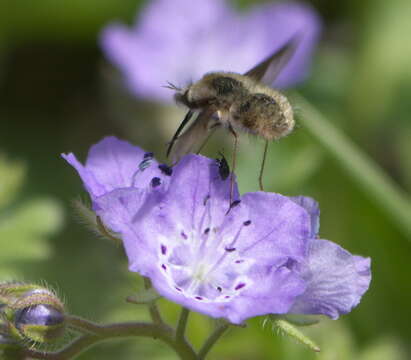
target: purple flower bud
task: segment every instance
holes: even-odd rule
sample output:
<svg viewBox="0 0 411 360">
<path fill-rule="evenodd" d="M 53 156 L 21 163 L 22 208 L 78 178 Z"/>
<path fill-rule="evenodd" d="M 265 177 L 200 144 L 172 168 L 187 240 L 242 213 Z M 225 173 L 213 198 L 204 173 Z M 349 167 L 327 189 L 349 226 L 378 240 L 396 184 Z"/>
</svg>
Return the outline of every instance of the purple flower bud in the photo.
<svg viewBox="0 0 411 360">
<path fill-rule="evenodd" d="M 3 309 L 3 317 L 6 330 L 6 334 L 16 340 L 28 340 L 39 343 L 53 342 L 64 333 L 65 323 L 64 306 L 57 296 L 49 289 L 32 284 L 9 284 L 6 291 L 12 294 L 12 301 L 9 301 Z M 23 292 L 24 288 L 27 291 Z"/>
<path fill-rule="evenodd" d="M 46 326 L 55 325 L 61 325 L 64 321 L 64 315 L 58 310 L 54 308 L 50 305 L 36 305 L 31 307 L 26 308 L 16 311 L 15 318 L 15 326 L 19 329 L 21 329 L 23 325 L 42 325 Z"/>
</svg>

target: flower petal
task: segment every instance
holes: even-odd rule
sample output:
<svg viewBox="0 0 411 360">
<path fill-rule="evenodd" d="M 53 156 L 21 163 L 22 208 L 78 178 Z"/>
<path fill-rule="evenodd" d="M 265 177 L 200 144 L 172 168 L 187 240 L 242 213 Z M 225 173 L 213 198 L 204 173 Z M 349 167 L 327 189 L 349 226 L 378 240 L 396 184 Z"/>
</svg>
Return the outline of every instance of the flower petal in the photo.
<svg viewBox="0 0 411 360">
<path fill-rule="evenodd" d="M 245 237 L 241 251 L 251 254 L 261 261 L 274 255 L 278 256 L 280 254 L 285 257 L 290 257 L 301 262 L 307 252 L 308 241 L 310 232 L 310 219 L 306 211 L 288 198 L 279 194 L 271 193 L 258 192 L 254 193 L 247 193 L 241 198 L 242 204 L 247 210 L 247 215 L 242 216 L 251 220 L 251 225 L 247 227 Z"/>
<path fill-rule="evenodd" d="M 120 140 L 114 137 L 106 137 L 98 143 L 92 146 L 89 152 L 86 162 L 84 166 L 80 163 L 72 153 L 68 154 L 63 154 L 62 157 L 74 167 L 78 172 L 87 190 L 92 197 L 99 197 L 117 188 L 135 187 L 144 188 L 149 186 L 153 178 L 157 178 L 161 181 L 168 181 L 166 176 L 159 166 L 152 153 L 145 153 L 141 148 L 132 145 L 125 141 Z"/>
<path fill-rule="evenodd" d="M 319 217 L 320 215 L 320 211 L 318 203 L 313 199 L 309 197 L 301 196 L 298 196 L 294 197 L 290 197 L 290 199 L 296 203 L 301 206 L 307 211 L 310 216 L 311 220 L 311 233 L 310 237 L 314 238 L 317 237 L 318 233 L 319 233 L 320 221 Z"/>
<path fill-rule="evenodd" d="M 290 312 L 298 314 L 321 314 L 329 316 L 333 319 L 337 319 L 341 315 L 350 312 L 360 301 L 362 296 L 368 288 L 371 280 L 370 265 L 370 259 L 352 255 L 338 245 L 326 240 L 319 240 L 315 239 L 311 241 L 307 264 L 303 267 L 301 275 L 307 282 L 307 289 L 297 300 Z"/>
<path fill-rule="evenodd" d="M 106 226 L 111 230 L 121 236 L 126 253 L 129 259 L 129 267 L 144 276 L 148 276 L 149 272 L 146 268 L 150 268 L 152 263 L 156 262 L 157 243 L 156 242 L 156 227 L 140 228 L 136 225 L 141 217 L 145 217 L 150 218 L 152 210 L 160 200 L 163 190 L 161 187 L 153 191 L 143 189 L 131 188 L 116 189 L 107 194 L 96 198 L 94 204 L 94 210 Z"/>
</svg>

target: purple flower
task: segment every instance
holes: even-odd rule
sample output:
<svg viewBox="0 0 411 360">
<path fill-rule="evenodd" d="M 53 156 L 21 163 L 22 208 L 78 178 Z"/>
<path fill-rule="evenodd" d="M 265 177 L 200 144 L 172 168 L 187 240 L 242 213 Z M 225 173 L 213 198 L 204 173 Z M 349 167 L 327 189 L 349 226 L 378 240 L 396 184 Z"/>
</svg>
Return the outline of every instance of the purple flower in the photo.
<svg viewBox="0 0 411 360">
<path fill-rule="evenodd" d="M 306 73 L 310 58 L 320 30 L 320 22 L 315 12 L 306 5 L 299 3 L 286 3 L 259 5 L 244 13 L 236 12 L 226 1 L 220 0 L 152 0 L 143 11 L 135 25 L 131 29 L 119 23 L 111 24 L 104 29 L 101 36 L 101 45 L 110 61 L 121 69 L 131 91 L 139 97 L 161 101 L 172 101 L 170 91 L 161 87 L 168 81 L 181 86 L 197 80 L 207 72 L 224 70 L 244 73 L 279 48 L 296 33 L 304 34 L 302 40 L 294 56 L 278 78 L 274 85 L 281 88 L 289 86 L 301 80 Z"/>
<path fill-rule="evenodd" d="M 80 163 L 72 153 L 61 155 L 65 160 L 76 169 L 80 176 L 87 191 L 93 199 L 108 193 L 115 189 L 132 187 L 145 188 L 158 185 L 162 182 L 167 182 L 172 170 L 167 166 L 163 164 L 159 164 L 153 157 L 153 153 L 145 152 L 141 149 L 126 142 L 113 137 L 106 137 L 98 143 L 92 146 L 89 152 L 86 162 L 84 166 Z"/>
<path fill-rule="evenodd" d="M 86 167 L 81 167 L 69 157 L 69 162 L 78 170 L 94 200 L 95 212 L 109 228 L 121 236 L 128 257 L 130 270 L 150 278 L 155 289 L 163 296 L 190 309 L 218 318 L 223 317 L 234 323 L 240 323 L 251 317 L 267 314 L 297 313 L 302 314 L 322 314 L 335 318 L 349 311 L 358 304 L 370 281 L 370 260 L 352 255 L 332 242 L 317 239 L 319 224 L 319 212 L 317 202 L 307 197 L 290 198 L 277 194 L 261 192 L 248 193 L 240 197 L 235 183 L 233 197 L 230 201 L 230 177 L 221 176 L 218 162 L 198 155 L 187 155 L 173 169 L 167 180 L 153 187 L 153 179 L 159 179 L 155 165 L 149 176 L 136 171 L 145 151 L 110 137 L 91 149 L 104 149 L 104 153 L 111 154 L 107 161 L 115 166 L 112 171 L 106 161 L 92 162 L 95 166 L 91 169 L 88 162 L 95 157 L 95 151 L 91 151 Z M 86 168 L 93 174 L 105 173 L 98 182 L 111 185 L 94 197 L 93 183 L 83 174 Z M 122 181 L 113 181 L 112 177 L 130 164 L 134 164 Z M 124 160 L 121 154 L 124 148 L 132 150 L 133 155 L 126 150 Z M 130 182 L 129 178 L 135 178 L 135 182 Z M 114 153 L 116 161 L 111 161 Z"/>
<path fill-rule="evenodd" d="M 288 264 L 303 260 L 310 227 L 310 218 L 305 210 L 287 198 L 276 194 L 254 193 L 238 198 L 237 191 L 229 212 L 230 196 L 230 179 L 221 180 L 217 162 L 197 155 L 188 155 L 174 168 L 168 191 L 150 191 L 138 189 L 120 189 L 98 199 L 98 214 L 106 224 L 122 237 L 129 261 L 130 270 L 150 278 L 154 286 L 161 295 L 190 309 L 215 317 L 223 317 L 234 323 L 240 323 L 249 317 L 271 313 L 287 313 L 297 296 L 303 293 L 305 285 L 300 276 L 289 269 Z M 275 217 L 260 216 L 267 213 L 275 213 Z"/>
</svg>

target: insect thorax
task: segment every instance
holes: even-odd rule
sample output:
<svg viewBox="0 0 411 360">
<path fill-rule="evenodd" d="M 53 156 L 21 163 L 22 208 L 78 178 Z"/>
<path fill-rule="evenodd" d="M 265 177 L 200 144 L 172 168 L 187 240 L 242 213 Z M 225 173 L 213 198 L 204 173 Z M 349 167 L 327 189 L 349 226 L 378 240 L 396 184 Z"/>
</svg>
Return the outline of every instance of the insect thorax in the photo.
<svg viewBox="0 0 411 360">
<path fill-rule="evenodd" d="M 216 72 L 207 74 L 199 81 L 191 85 L 181 94 L 176 94 L 176 101 L 182 103 L 192 109 L 213 105 L 220 109 L 228 108 L 239 94 L 244 93 L 246 89 L 242 81 L 245 76 L 233 73 Z"/>
</svg>

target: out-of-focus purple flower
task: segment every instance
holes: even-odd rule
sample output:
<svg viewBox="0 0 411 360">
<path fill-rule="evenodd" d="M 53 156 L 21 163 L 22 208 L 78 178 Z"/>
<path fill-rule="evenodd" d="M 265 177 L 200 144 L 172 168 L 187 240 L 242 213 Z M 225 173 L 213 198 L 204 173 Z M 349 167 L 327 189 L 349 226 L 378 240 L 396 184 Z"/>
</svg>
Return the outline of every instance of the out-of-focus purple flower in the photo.
<svg viewBox="0 0 411 360">
<path fill-rule="evenodd" d="M 181 86 L 197 80 L 208 71 L 229 71 L 244 73 L 279 48 L 294 35 L 298 33 L 302 35 L 301 42 L 293 57 L 273 85 L 283 88 L 302 80 L 307 71 L 313 49 L 317 41 L 320 28 L 320 21 L 313 9 L 301 3 L 293 2 L 259 5 L 243 13 L 236 11 L 224 0 L 152 0 L 141 13 L 135 25 L 130 28 L 119 23 L 113 23 L 104 29 L 101 36 L 101 46 L 111 62 L 120 68 L 131 91 L 140 97 L 160 101 L 172 101 L 170 91 L 161 87 L 168 81 Z"/>
<path fill-rule="evenodd" d="M 153 157 L 153 153 L 145 152 L 140 148 L 132 145 L 125 141 L 120 140 L 114 137 L 106 137 L 98 143 L 92 146 L 89 152 L 85 165 L 82 165 L 72 153 L 61 155 L 65 160 L 76 169 L 80 176 L 86 189 L 90 195 L 92 199 L 96 198 L 119 188 L 127 188 L 131 187 L 144 188 L 151 186 L 156 186 L 163 182 L 167 182 L 172 170 L 167 166 L 163 164 L 159 164 Z"/>
<path fill-rule="evenodd" d="M 217 161 L 196 155 L 187 155 L 166 175 L 168 180 L 152 186 L 154 179 L 159 179 L 158 173 L 148 173 L 137 182 L 143 186 L 135 186 L 127 180 L 134 177 L 137 167 L 132 168 L 122 180 L 113 182 L 113 176 L 128 164 L 140 164 L 145 152 L 112 137 L 108 146 L 104 140 L 93 148 L 105 148 L 108 154 L 117 154 L 112 176 L 110 168 L 102 158 L 91 171 L 88 162 L 85 168 L 96 174 L 103 170 L 105 176 L 98 182 L 111 185 L 94 200 L 96 213 L 109 228 L 121 236 L 128 257 L 130 270 L 150 278 L 157 291 L 165 297 L 190 309 L 215 317 L 223 317 L 234 323 L 240 323 L 250 317 L 272 313 L 323 314 L 335 319 L 348 312 L 359 303 L 362 296 L 368 288 L 371 277 L 369 259 L 353 255 L 330 241 L 318 239 L 319 221 L 318 204 L 313 200 L 303 196 L 290 198 L 278 194 L 259 192 L 239 196 L 236 183 L 230 205 L 230 177 L 221 175 Z M 72 162 L 88 188 L 89 179 L 84 180 L 84 169 Z M 133 153 L 123 159 L 121 154 L 124 147 L 133 149 Z"/>
</svg>

